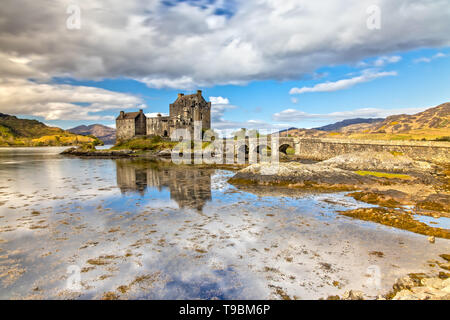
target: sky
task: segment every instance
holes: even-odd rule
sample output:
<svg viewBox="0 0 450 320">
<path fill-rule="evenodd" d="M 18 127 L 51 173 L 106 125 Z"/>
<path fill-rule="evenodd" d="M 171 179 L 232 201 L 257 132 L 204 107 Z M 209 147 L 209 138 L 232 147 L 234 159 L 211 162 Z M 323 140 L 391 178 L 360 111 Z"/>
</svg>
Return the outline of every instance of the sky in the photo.
<svg viewBox="0 0 450 320">
<path fill-rule="evenodd" d="M 448 0 L 326 0 L 318 1 L 296 0 L 137 0 L 131 1 L 109 0 L 71 1 L 61 0 L 3 0 L 0 9 L 0 112 L 39 120 L 49 125 L 67 129 L 78 125 L 99 123 L 114 127 L 118 112 L 143 109 L 146 114 L 166 113 L 179 92 L 188 94 L 200 89 L 207 100 L 212 102 L 212 126 L 216 129 L 254 128 L 271 130 L 295 127 L 312 128 L 351 118 L 376 118 L 402 113 L 413 114 L 450 101 L 450 6 Z"/>
</svg>

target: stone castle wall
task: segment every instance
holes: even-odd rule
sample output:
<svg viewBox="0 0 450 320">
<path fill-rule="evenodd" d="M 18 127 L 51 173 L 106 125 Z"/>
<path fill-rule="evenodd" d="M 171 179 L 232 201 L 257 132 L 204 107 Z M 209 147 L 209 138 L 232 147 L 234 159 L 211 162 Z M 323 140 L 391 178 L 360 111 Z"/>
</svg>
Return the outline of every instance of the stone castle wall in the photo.
<svg viewBox="0 0 450 320">
<path fill-rule="evenodd" d="M 119 140 L 124 140 L 131 139 L 135 134 L 135 120 L 133 119 L 125 119 L 121 120 L 116 120 L 116 138 L 119 142 Z"/>
<path fill-rule="evenodd" d="M 167 117 L 157 116 L 159 117 L 147 118 L 147 135 L 158 135 L 163 137 L 167 137 L 170 136 L 171 132 L 172 122 L 170 118 L 171 117 Z"/>
<path fill-rule="evenodd" d="M 327 139 L 308 139 L 295 139 L 295 151 L 296 155 L 304 159 L 319 160 L 325 160 L 341 154 L 366 151 L 376 151 L 399 152 L 415 160 L 431 161 L 438 163 L 450 163 L 450 142 L 418 141 L 383 141 L 361 140 Z"/>
<path fill-rule="evenodd" d="M 146 135 L 147 133 L 147 124 L 146 117 L 143 113 L 136 117 L 135 122 L 136 129 L 135 134 L 138 135 Z"/>
</svg>

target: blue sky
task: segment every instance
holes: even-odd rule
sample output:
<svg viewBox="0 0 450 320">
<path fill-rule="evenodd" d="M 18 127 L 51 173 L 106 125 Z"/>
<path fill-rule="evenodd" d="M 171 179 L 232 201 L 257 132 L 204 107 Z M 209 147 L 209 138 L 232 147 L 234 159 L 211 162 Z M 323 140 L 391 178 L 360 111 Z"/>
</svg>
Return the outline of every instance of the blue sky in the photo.
<svg viewBox="0 0 450 320">
<path fill-rule="evenodd" d="M 218 129 L 259 128 L 315 127 L 350 118 L 362 117 L 370 118 L 402 113 L 412 114 L 449 101 L 450 82 L 450 11 L 447 0 L 439 0 L 426 3 L 416 0 L 406 0 L 401 3 L 383 0 L 366 1 L 346 0 L 315 3 L 299 0 L 233 1 L 205 0 L 130 2 L 126 4 L 114 0 L 79 3 L 72 12 L 67 1 L 58 1 L 50 8 L 34 7 L 33 2 L 22 0 L 29 10 L 21 10 L 17 2 L 7 0 L 2 8 L 0 30 L 0 112 L 37 119 L 51 125 L 68 128 L 83 124 L 100 123 L 114 127 L 114 119 L 120 110 L 132 111 L 142 107 L 148 113 L 166 113 L 179 92 L 189 93 L 201 89 L 205 98 L 213 102 L 213 127 Z M 380 12 L 379 28 L 371 29 L 367 24 L 372 15 L 373 3 Z M 79 18 L 79 28 L 69 27 L 67 19 Z M 79 16 L 72 16 L 79 8 Z"/>
<path fill-rule="evenodd" d="M 312 92 L 300 94 L 290 94 L 290 90 L 295 87 L 312 87 L 318 83 L 333 82 L 358 76 L 365 68 L 359 64 L 318 68 L 315 73 L 304 79 L 285 81 L 268 80 L 264 81 L 255 81 L 241 85 L 221 85 L 209 87 L 200 87 L 205 98 L 216 97 L 225 97 L 234 108 L 229 108 L 223 115 L 225 120 L 238 123 L 247 120 L 255 120 L 274 125 L 311 128 L 353 117 L 384 117 L 389 114 L 406 113 L 415 113 L 450 100 L 450 48 L 422 49 L 402 53 L 394 52 L 389 56 L 401 57 L 400 61 L 388 64 L 378 69 L 388 72 L 397 72 L 396 76 L 388 76 L 357 84 L 348 88 L 331 92 Z M 169 105 L 176 99 L 178 92 L 191 92 L 195 90 L 157 89 L 149 88 L 143 83 L 129 79 L 124 79 L 97 81 L 78 81 L 71 79 L 54 79 L 55 83 L 69 83 L 75 85 L 91 86 L 138 96 L 142 98 L 146 106 L 145 113 L 167 113 Z M 288 109 L 293 109 L 313 115 L 320 114 L 324 117 L 297 116 L 291 121 L 275 119 L 273 115 Z M 68 121 L 54 120 L 45 123 L 67 128 L 78 125 L 98 123 L 100 121 Z M 328 116 L 331 112 L 354 111 L 354 115 Z M 371 64 L 380 57 L 370 57 L 362 61 Z M 100 115 L 116 115 L 118 112 L 104 112 Z M 114 125 L 114 121 L 101 121 L 105 125 Z M 366 113 L 359 109 L 378 109 Z M 43 121 L 42 117 L 36 118 Z"/>
</svg>

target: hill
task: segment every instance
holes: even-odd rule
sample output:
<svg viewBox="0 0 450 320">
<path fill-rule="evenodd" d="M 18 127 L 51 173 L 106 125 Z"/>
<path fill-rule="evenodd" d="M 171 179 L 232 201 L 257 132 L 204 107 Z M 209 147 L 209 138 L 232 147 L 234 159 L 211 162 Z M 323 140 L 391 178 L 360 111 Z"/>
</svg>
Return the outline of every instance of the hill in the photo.
<svg viewBox="0 0 450 320">
<path fill-rule="evenodd" d="M 101 144 L 101 141 L 94 137 L 89 137 L 73 134 L 71 133 L 56 127 L 50 127 L 36 120 L 20 119 L 14 116 L 0 113 L 0 146 L 61 146 L 72 145 L 95 144 Z"/>
<path fill-rule="evenodd" d="M 317 138 L 326 137 L 330 134 L 328 132 L 319 130 L 311 129 L 289 128 L 291 129 L 284 130 L 279 132 L 280 137 L 288 137 L 307 138 Z"/>
<path fill-rule="evenodd" d="M 87 135 L 91 135 L 96 137 L 101 140 L 106 144 L 115 144 L 116 140 L 116 130 L 112 128 L 99 124 L 94 124 L 88 126 L 84 125 L 78 126 L 74 128 L 66 130 L 72 133 L 86 136 Z"/>
<path fill-rule="evenodd" d="M 363 128 L 355 128 L 347 127 L 347 132 L 341 131 L 348 134 L 352 138 L 369 138 L 403 140 L 450 140 L 450 103 L 445 103 L 438 106 L 413 115 L 405 115 L 407 114 L 389 116 L 384 121 L 371 124 Z"/>
<path fill-rule="evenodd" d="M 281 131 L 280 136 L 302 137 L 315 138 L 337 138 L 358 139 L 381 140 L 437 140 L 450 141 L 450 103 L 445 103 L 435 107 L 431 108 L 419 113 L 412 115 L 403 114 L 390 116 L 385 119 L 361 119 L 368 122 L 351 123 L 360 119 L 352 119 L 346 120 L 324 127 L 313 129 L 297 129 L 293 128 Z"/>
<path fill-rule="evenodd" d="M 371 124 L 377 122 L 381 122 L 385 119 L 381 118 L 357 118 L 353 119 L 347 119 L 342 121 L 316 128 L 313 129 L 318 130 L 333 132 L 334 131 L 339 131 L 343 128 L 351 125 L 362 124 Z"/>
</svg>

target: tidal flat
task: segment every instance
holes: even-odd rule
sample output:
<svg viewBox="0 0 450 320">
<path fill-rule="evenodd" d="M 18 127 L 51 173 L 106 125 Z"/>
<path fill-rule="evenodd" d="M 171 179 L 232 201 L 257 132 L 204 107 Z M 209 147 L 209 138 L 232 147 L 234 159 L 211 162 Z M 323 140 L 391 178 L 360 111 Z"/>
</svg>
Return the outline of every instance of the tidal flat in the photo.
<svg viewBox="0 0 450 320">
<path fill-rule="evenodd" d="M 396 279 L 410 273 L 439 273 L 440 255 L 450 252 L 450 239 L 436 238 L 433 244 L 423 235 L 341 215 L 341 211 L 375 207 L 347 196 L 348 192 L 319 193 L 311 191 L 275 189 L 263 190 L 240 189 L 226 182 L 235 174 L 232 170 L 169 166 L 153 161 L 130 159 L 89 159 L 69 158 L 59 155 L 63 148 L 0 148 L 0 299 L 318 299 L 341 294 L 348 290 L 361 290 L 368 299 L 388 293 Z M 448 229 L 448 218 L 422 219 L 423 223 L 438 224 Z M 379 282 L 374 281 L 374 269 L 378 275 Z"/>
</svg>

